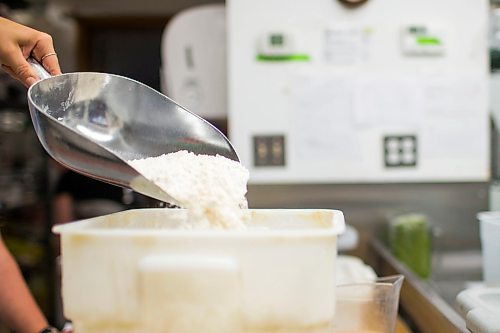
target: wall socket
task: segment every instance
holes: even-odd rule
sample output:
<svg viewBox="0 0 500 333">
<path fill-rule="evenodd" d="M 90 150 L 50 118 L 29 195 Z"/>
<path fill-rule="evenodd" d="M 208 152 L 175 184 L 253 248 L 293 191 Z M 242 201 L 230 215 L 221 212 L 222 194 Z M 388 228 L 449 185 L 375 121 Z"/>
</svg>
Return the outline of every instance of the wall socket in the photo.
<svg viewBox="0 0 500 333">
<path fill-rule="evenodd" d="M 259 136 L 253 136 L 254 164 L 255 167 L 271 166 L 285 166 L 286 147 L 285 146 L 285 135 L 261 135 Z"/>
<path fill-rule="evenodd" d="M 388 136 L 384 136 L 383 143 L 383 150 L 385 165 L 386 168 L 399 167 L 416 167 L 418 158 L 417 151 L 417 135 L 390 135 Z"/>
</svg>

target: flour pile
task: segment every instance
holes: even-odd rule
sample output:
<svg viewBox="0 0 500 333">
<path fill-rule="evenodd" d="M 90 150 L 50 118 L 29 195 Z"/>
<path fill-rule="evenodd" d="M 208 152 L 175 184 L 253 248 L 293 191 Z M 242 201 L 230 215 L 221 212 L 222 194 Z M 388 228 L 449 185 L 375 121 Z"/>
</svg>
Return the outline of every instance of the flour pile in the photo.
<svg viewBox="0 0 500 333">
<path fill-rule="evenodd" d="M 245 212 L 248 205 L 246 198 L 247 184 L 249 177 L 249 172 L 240 163 L 221 156 L 199 155 L 185 151 L 181 151 L 144 159 L 131 160 L 127 162 L 146 178 L 161 188 L 176 200 L 175 204 L 188 209 L 188 222 L 185 226 L 186 228 L 239 229 L 244 228 Z"/>
</svg>

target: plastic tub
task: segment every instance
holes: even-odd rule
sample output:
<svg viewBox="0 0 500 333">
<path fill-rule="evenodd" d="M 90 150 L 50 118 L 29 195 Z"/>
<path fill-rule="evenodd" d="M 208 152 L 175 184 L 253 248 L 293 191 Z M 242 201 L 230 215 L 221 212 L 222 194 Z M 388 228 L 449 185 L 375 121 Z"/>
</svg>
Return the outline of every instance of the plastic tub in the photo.
<svg viewBox="0 0 500 333">
<path fill-rule="evenodd" d="M 248 210 L 251 215 L 247 230 L 183 230 L 178 228 L 186 218 L 186 211 L 178 209 L 142 209 L 122 212 L 54 227 L 54 232 L 61 234 L 63 303 L 66 317 L 72 320 L 76 333 L 142 333 L 146 332 L 181 333 L 236 333 L 240 332 L 293 333 L 329 333 L 335 310 L 335 268 L 337 235 L 344 230 L 344 218 L 342 212 L 334 210 Z"/>
</svg>

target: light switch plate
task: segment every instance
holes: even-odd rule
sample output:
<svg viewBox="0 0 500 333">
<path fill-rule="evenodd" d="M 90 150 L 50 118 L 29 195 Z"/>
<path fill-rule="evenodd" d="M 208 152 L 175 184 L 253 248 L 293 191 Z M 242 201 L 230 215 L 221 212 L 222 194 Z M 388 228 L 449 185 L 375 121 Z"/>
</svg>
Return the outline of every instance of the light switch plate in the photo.
<svg viewBox="0 0 500 333">
<path fill-rule="evenodd" d="M 258 167 L 271 166 L 285 166 L 285 154 L 286 156 L 285 135 L 259 135 L 253 137 L 254 162 L 254 166 Z"/>
<path fill-rule="evenodd" d="M 385 165 L 386 168 L 399 167 L 416 167 L 418 158 L 417 139 L 416 135 L 390 135 L 384 136 L 383 143 L 383 150 Z"/>
</svg>

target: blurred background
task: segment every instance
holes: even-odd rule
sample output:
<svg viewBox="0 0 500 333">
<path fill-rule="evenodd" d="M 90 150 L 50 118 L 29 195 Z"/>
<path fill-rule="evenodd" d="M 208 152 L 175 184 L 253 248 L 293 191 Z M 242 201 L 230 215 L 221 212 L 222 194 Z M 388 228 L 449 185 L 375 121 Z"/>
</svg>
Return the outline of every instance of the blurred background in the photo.
<svg viewBox="0 0 500 333">
<path fill-rule="evenodd" d="M 500 209 L 500 162 L 498 123 L 500 114 L 500 13 L 496 1 L 458 0 L 437 1 L 344 0 L 283 1 L 135 0 L 29 0 L 0 2 L 0 15 L 52 34 L 63 72 L 94 71 L 118 74 L 138 80 L 163 93 L 208 120 L 229 136 L 251 176 L 248 193 L 249 205 L 254 208 L 327 208 L 343 210 L 349 229 L 341 251 L 373 261 L 373 240 L 380 241 L 437 300 L 438 308 L 459 332 L 464 326 L 452 308 L 458 291 L 482 279 L 478 212 Z M 156 206 L 160 203 L 119 188 L 94 182 L 66 170 L 52 161 L 41 147 L 31 124 L 24 87 L 0 72 L 0 225 L 3 237 L 18 260 L 33 293 L 50 319 L 61 322 L 57 280 L 57 245 L 50 226 L 130 208 Z M 405 224 L 412 224 L 410 239 L 418 239 L 410 250 L 404 250 L 398 235 L 406 233 Z M 425 331 L 421 319 L 410 312 L 407 318 L 415 330 Z"/>
</svg>

